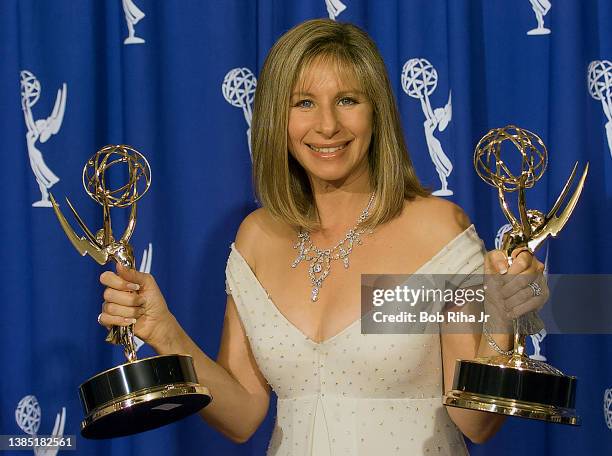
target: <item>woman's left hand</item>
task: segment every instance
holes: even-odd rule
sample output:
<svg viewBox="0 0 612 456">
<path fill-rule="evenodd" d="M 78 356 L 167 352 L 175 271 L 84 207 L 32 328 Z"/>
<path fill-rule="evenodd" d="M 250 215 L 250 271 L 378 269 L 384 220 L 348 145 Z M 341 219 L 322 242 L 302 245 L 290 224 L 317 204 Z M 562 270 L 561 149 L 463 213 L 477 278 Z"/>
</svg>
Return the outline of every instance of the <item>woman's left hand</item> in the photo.
<svg viewBox="0 0 612 456">
<path fill-rule="evenodd" d="M 485 276 L 487 312 L 502 321 L 507 322 L 517 318 L 529 312 L 539 310 L 549 298 L 549 291 L 546 280 L 543 274 L 544 264 L 525 248 L 516 248 L 512 253 L 512 263 L 509 267 L 505 253 L 500 250 L 492 250 L 485 255 Z"/>
</svg>

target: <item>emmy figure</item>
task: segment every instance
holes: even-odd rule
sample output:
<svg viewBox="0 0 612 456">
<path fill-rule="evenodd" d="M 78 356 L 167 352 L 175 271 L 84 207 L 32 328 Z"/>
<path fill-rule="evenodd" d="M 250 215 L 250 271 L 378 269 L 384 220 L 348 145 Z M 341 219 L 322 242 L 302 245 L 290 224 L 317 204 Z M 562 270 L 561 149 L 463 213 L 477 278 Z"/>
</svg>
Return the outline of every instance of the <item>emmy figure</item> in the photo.
<svg viewBox="0 0 612 456">
<path fill-rule="evenodd" d="M 533 10 L 536 16 L 537 23 L 537 27 L 527 32 L 528 35 L 545 35 L 551 33 L 550 29 L 544 27 L 544 17 L 549 11 L 551 7 L 551 4 L 549 0 L 529 0 L 531 4 Z"/>
<path fill-rule="evenodd" d="M 54 107 L 50 116 L 45 119 L 34 120 L 31 109 L 39 100 L 41 89 L 40 81 L 30 72 L 26 70 L 20 72 L 21 103 L 27 130 L 26 139 L 30 164 L 41 193 L 41 199 L 33 203 L 32 207 L 51 207 L 48 190 L 59 181 L 59 177 L 54 174 L 45 162 L 42 153 L 36 146 L 37 141 L 44 143 L 61 129 L 66 103 L 67 87 L 64 82 L 62 88 L 58 90 Z"/>
<path fill-rule="evenodd" d="M 81 435 L 86 438 L 98 439 L 118 437 L 146 431 L 176 421 L 196 412 L 208 404 L 212 398 L 207 388 L 198 383 L 191 356 L 177 354 L 158 356 L 137 360 L 136 347 L 133 324 L 126 326 L 112 326 L 105 341 L 122 345 L 127 362 L 98 374 L 85 381 L 78 389 L 85 414 L 81 427 Z M 81 255 L 89 255 L 101 266 L 113 261 L 127 268 L 135 268 L 133 249 L 129 242 L 134 232 L 136 224 L 137 203 L 148 190 L 151 182 L 151 170 L 146 158 L 136 150 L 126 145 L 109 145 L 96 152 L 87 162 L 83 170 L 82 181 L 87 194 L 103 208 L 103 226 L 94 234 L 86 225 L 66 197 L 66 201 L 84 235 L 80 237 L 74 231 L 62 213 L 53 196 L 50 197 L 55 213 L 66 236 Z M 119 240 L 114 237 L 111 222 L 111 208 L 130 208 L 127 225 Z M 106 172 L 115 167 L 123 168 L 128 180 L 115 188 L 110 187 Z M 152 249 L 144 254 L 141 268 L 150 268 Z"/>
<path fill-rule="evenodd" d="M 326 6 L 330 20 L 335 20 L 337 16 L 341 14 L 346 8 L 346 5 L 341 2 L 341 0 L 325 0 Z"/>
<path fill-rule="evenodd" d="M 29 436 L 36 437 L 39 429 L 42 415 L 40 406 L 36 397 L 31 394 L 22 398 L 19 402 L 15 411 L 15 417 L 18 427 Z M 51 437 L 62 437 L 64 433 L 66 409 L 62 407 L 61 413 L 57 413 Z M 38 448 L 34 447 L 34 452 L 36 456 L 54 456 L 58 453 L 58 448 Z"/>
<path fill-rule="evenodd" d="M 448 187 L 447 179 L 451 174 L 453 167 L 450 160 L 443 150 L 441 143 L 434 135 L 437 129 L 440 133 L 445 130 L 452 118 L 452 104 L 450 91 L 448 101 L 444 108 L 438 108 L 432 110 L 429 98 L 437 86 L 438 77 L 437 72 L 430 62 L 425 59 L 414 58 L 407 61 L 403 68 L 401 78 L 403 89 L 408 95 L 421 101 L 421 106 L 426 119 L 423 124 L 427 144 L 430 156 L 438 174 L 442 187 L 432 193 L 437 196 L 449 196 L 454 194 Z"/>
<path fill-rule="evenodd" d="M 135 25 L 141 20 L 145 17 L 145 13 L 140 10 L 133 2 L 132 0 L 122 0 L 122 4 L 128 29 L 128 37 L 124 41 L 124 45 L 131 44 L 142 44 L 146 41 L 142 38 L 135 36 Z"/>
<path fill-rule="evenodd" d="M 604 113 L 607 119 L 605 126 L 609 150 L 612 156 L 612 99 L 611 95 L 612 87 L 612 62 L 605 60 L 596 60 L 591 62 L 588 68 L 588 86 L 591 96 L 596 100 L 601 101 Z"/>
<path fill-rule="evenodd" d="M 252 115 L 252 107 L 257 81 L 253 73 L 247 68 L 236 68 L 229 71 L 226 75 L 222 84 L 222 92 L 224 97 L 228 103 L 235 107 L 242 108 L 244 116 L 248 126 L 247 133 L 247 139 L 249 148 L 249 152 L 252 160 L 251 143 L 251 136 L 250 131 Z"/>
<path fill-rule="evenodd" d="M 536 312 L 528 312 L 513 321 L 514 345 L 512 350 L 507 351 L 496 348 L 498 356 L 473 360 L 458 360 L 452 390 L 445 395 L 445 405 L 542 420 L 557 423 L 576 425 L 580 420 L 576 414 L 575 405 L 576 378 L 564 375 L 560 370 L 534 357 L 529 357 L 525 355 L 526 335 L 542 334 L 543 324 Z M 572 195 L 568 196 L 576 175 L 577 162 L 553 206 L 546 214 L 536 209 L 527 209 L 525 190 L 532 188 L 542 176 L 547 167 L 548 153 L 543 141 L 530 131 L 510 125 L 489 131 L 476 146 L 474 156 L 474 166 L 478 175 L 487 183 L 497 189 L 500 206 L 511 228 L 502 233 L 501 248 L 511 262 L 511 253 L 518 249 L 523 249 L 533 254 L 550 237 L 556 237 L 568 221 L 580 197 L 588 171 L 587 163 Z M 514 146 L 520 160 L 519 172 L 514 171 L 502 154 L 503 143 Z M 512 211 L 505 194 L 518 192 L 518 217 Z M 533 281 L 530 285 L 534 296 L 539 296 L 543 289 Z M 490 337 L 485 324 L 483 324 L 483 335 Z"/>
</svg>

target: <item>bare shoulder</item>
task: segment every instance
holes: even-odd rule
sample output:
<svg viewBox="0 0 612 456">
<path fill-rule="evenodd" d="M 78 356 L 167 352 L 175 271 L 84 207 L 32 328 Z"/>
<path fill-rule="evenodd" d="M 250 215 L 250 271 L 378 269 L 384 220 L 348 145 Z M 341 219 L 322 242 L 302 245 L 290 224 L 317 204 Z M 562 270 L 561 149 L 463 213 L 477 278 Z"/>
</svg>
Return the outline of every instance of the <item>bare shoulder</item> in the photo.
<svg viewBox="0 0 612 456">
<path fill-rule="evenodd" d="M 260 208 L 255 210 L 245 217 L 238 230 L 235 241 L 235 246 L 243 257 L 255 272 L 258 257 L 264 252 L 275 242 L 286 237 L 291 237 L 293 232 L 288 225 L 276 219 L 264 208 Z"/>
<path fill-rule="evenodd" d="M 445 245 L 464 231 L 471 225 L 470 219 L 460 206 L 448 200 L 433 196 L 426 197 L 418 197 L 413 200 L 406 203 L 402 216 L 411 227 L 411 233 L 421 239 L 428 242 L 434 249 Z"/>
</svg>

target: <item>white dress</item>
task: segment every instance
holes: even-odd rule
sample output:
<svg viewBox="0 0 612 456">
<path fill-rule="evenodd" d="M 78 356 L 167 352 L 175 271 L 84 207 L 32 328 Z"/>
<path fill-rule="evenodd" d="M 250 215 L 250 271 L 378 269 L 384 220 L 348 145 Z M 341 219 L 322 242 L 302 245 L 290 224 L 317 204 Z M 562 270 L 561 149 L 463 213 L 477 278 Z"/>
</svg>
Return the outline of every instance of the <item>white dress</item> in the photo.
<svg viewBox="0 0 612 456">
<path fill-rule="evenodd" d="M 315 342 L 306 336 L 282 314 L 271 300 L 244 259 L 232 244 L 226 270 L 227 291 L 232 295 L 259 369 L 278 397 L 275 427 L 267 451 L 267 456 L 304 455 L 326 456 L 387 455 L 468 455 L 462 434 L 452 421 L 442 403 L 443 387 L 441 351 L 439 334 L 361 334 L 359 319 L 336 335 L 320 343 Z M 451 241 L 419 269 L 418 273 L 462 274 L 483 273 L 484 247 L 472 225 Z"/>
</svg>

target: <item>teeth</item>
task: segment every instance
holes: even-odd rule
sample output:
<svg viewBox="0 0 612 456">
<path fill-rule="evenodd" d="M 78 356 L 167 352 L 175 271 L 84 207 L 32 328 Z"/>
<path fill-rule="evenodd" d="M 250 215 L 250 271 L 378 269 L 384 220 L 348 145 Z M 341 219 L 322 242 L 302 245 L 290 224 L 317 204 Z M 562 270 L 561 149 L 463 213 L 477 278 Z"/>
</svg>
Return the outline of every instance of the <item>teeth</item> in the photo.
<svg viewBox="0 0 612 456">
<path fill-rule="evenodd" d="M 318 148 L 314 146 L 310 145 L 309 146 L 311 149 L 317 152 L 322 153 L 332 153 L 342 149 L 346 147 L 348 143 L 338 147 L 328 148 Z"/>
</svg>

